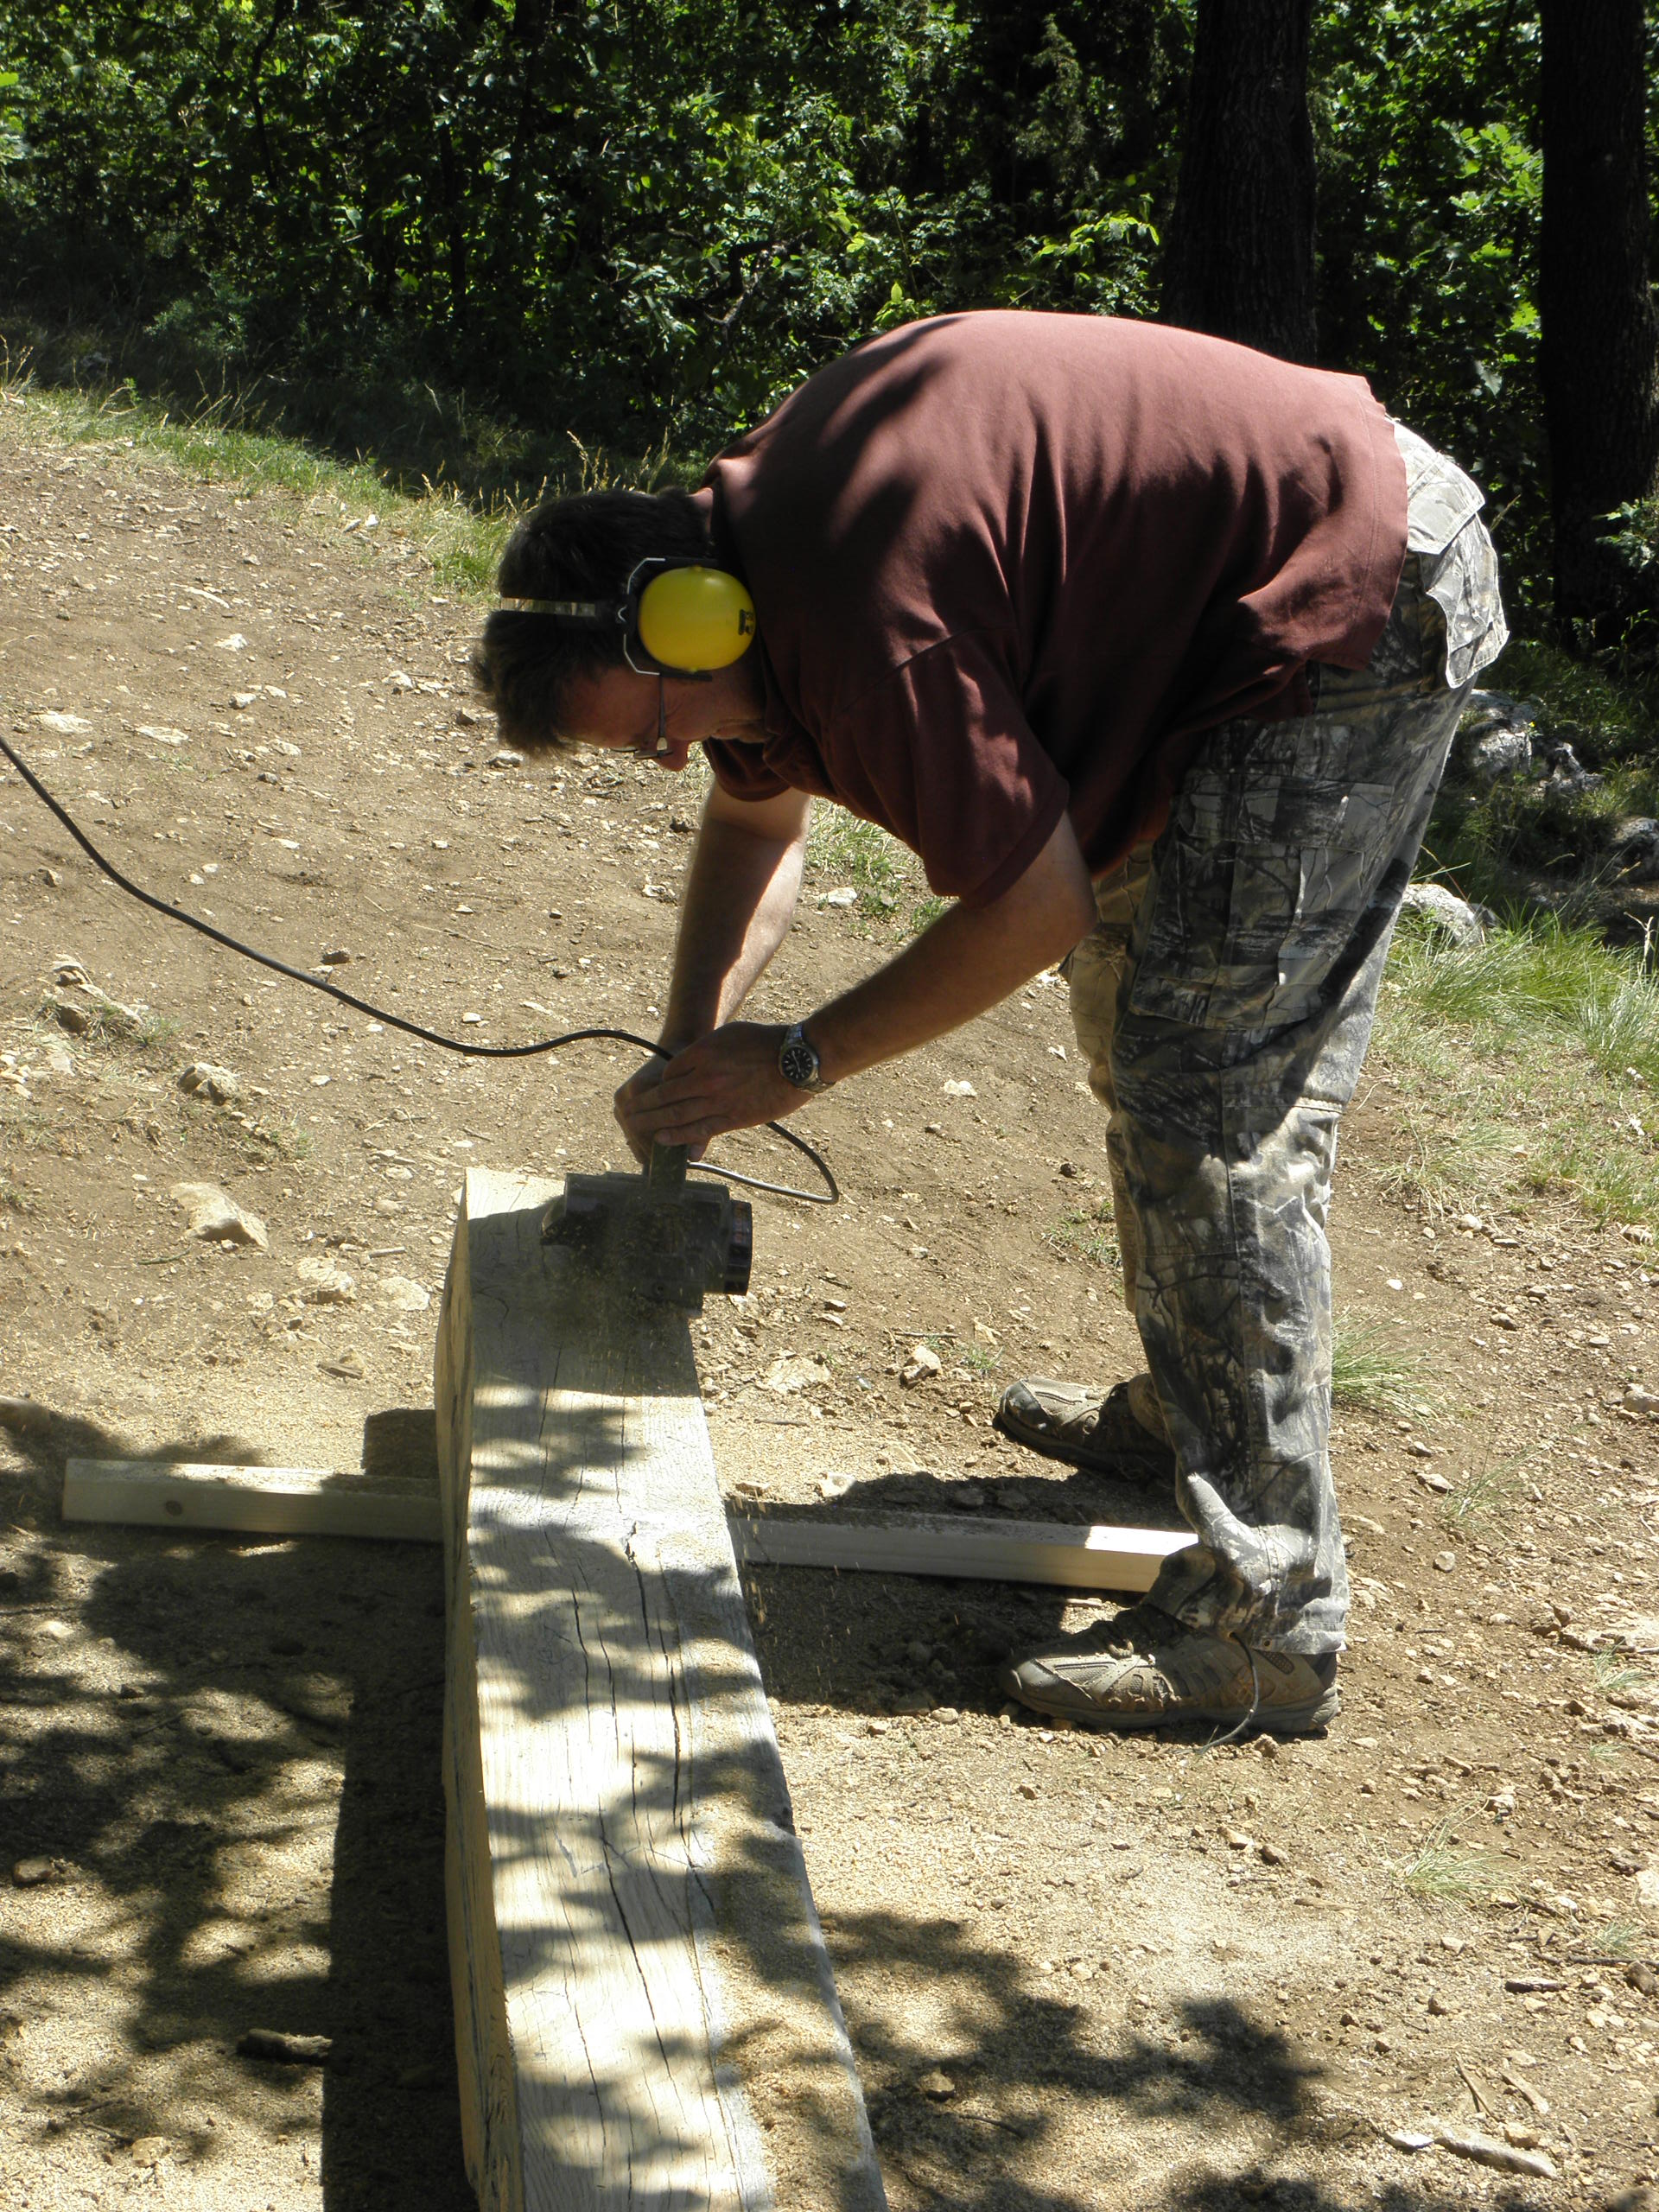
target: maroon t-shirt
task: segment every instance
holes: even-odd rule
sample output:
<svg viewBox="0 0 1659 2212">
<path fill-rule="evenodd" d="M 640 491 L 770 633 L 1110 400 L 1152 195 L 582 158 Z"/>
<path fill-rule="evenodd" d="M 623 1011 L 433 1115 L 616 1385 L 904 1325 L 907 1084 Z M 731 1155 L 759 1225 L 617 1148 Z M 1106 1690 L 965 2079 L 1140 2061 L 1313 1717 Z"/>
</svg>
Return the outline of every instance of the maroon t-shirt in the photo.
<svg viewBox="0 0 1659 2212">
<path fill-rule="evenodd" d="M 707 751 L 720 783 L 738 798 L 763 798 L 791 787 L 833 798 L 918 851 L 934 891 L 983 904 L 1004 893 L 1037 855 L 1068 809 L 1087 861 L 1098 873 L 1159 826 L 1198 734 L 1231 717 L 1306 711 L 1306 664 L 1363 665 L 1382 634 L 1406 550 L 1406 476 L 1388 420 L 1362 379 L 1314 371 L 1178 328 L 1096 317 L 990 312 L 935 318 L 880 337 L 814 375 L 765 422 L 715 460 L 705 480 L 716 546 L 755 599 L 766 695 L 764 745 L 711 741 Z"/>
</svg>

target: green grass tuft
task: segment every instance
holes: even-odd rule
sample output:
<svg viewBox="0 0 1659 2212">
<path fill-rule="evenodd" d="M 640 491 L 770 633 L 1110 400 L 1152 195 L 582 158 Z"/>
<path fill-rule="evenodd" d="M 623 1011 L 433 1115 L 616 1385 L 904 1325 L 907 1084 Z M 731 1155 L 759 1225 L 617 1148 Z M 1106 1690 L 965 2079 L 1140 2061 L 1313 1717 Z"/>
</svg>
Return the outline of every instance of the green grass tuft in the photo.
<svg viewBox="0 0 1659 2212">
<path fill-rule="evenodd" d="M 1043 1239 L 1052 1249 L 1090 1264 L 1120 1270 L 1122 1256 L 1112 1201 L 1109 1198 L 1095 1208 L 1067 1211 L 1055 1224 L 1043 1231 Z"/>
<path fill-rule="evenodd" d="M 1414 1895 L 1448 1901 L 1471 1902 L 1493 1894 L 1502 1885 L 1502 1872 L 1491 1853 L 1460 1846 L 1459 1826 L 1473 1815 L 1472 1805 L 1452 1808 L 1437 1823 L 1410 1859 L 1392 1863 L 1390 1870 L 1401 1887 Z"/>
<path fill-rule="evenodd" d="M 1453 1532 L 1471 1533 L 1505 1512 L 1526 1478 L 1529 1456 L 1521 1452 L 1466 1472 L 1440 1501 L 1440 1516 L 1446 1526 Z"/>
<path fill-rule="evenodd" d="M 1332 1395 L 1333 1406 L 1397 1417 L 1422 1416 L 1433 1410 L 1426 1380 L 1428 1363 L 1425 1353 L 1405 1348 L 1396 1339 L 1396 1332 L 1382 1326 L 1337 1316 L 1332 1334 Z"/>
<path fill-rule="evenodd" d="M 1593 931 L 1553 917 L 1497 927 L 1482 944 L 1464 947 L 1414 924 L 1401 930 L 1379 1001 L 1378 1045 L 1407 1074 L 1399 1087 L 1407 1145 L 1381 1176 L 1384 1185 L 1434 1214 L 1560 1192 L 1573 1196 L 1594 1218 L 1642 1224 L 1659 1219 L 1659 1146 L 1649 1127 L 1649 1095 L 1659 1084 L 1659 977 L 1646 968 L 1642 950 L 1611 947 Z"/>
</svg>

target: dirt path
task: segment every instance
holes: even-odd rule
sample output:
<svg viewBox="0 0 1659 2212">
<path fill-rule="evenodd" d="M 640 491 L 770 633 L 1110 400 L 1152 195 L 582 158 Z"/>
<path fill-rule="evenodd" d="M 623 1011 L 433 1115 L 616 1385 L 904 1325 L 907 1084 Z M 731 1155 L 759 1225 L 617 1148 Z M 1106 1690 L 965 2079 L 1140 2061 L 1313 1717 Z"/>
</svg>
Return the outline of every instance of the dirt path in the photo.
<svg viewBox="0 0 1659 2212">
<path fill-rule="evenodd" d="M 1337 1461 L 1359 1593 L 1344 1719 L 1327 1742 L 1208 1751 L 1196 1740 L 1123 1744 L 1026 1725 L 997 1697 L 996 1662 L 1063 1616 L 1043 1592 L 779 1573 L 751 1586 L 761 1658 L 893 2204 L 1024 2209 L 1573 2198 L 1635 2206 L 1655 2175 L 1659 1866 L 1656 1428 L 1619 1407 L 1629 1379 L 1656 1382 L 1647 1252 L 1565 1211 L 1460 1231 L 1385 1199 L 1377 1176 L 1399 1140 L 1382 1063 L 1350 1122 L 1335 1235 L 1340 1307 L 1424 1360 L 1439 1413 L 1339 1417 Z M 205 2212 L 464 2206 L 444 1977 L 438 1758 L 442 1606 L 435 1558 L 397 1546 L 205 1542 L 61 1527 L 54 1499 L 71 1450 L 395 1469 L 429 1467 L 431 1329 L 461 1166 L 620 1163 L 607 1097 L 632 1057 L 603 1046 L 493 1071 L 416 1047 L 118 900 L 10 774 L 0 779 L 0 1606 L 10 1688 L 0 1723 L 0 2171 L 18 2208 L 154 2201 Z M 416 556 L 276 494 L 251 499 L 113 448 L 56 448 L 28 408 L 0 410 L 0 709 L 41 772 L 138 879 L 270 948 L 433 1025 L 499 1039 L 594 1022 L 652 1027 L 696 793 L 632 762 L 505 763 L 465 702 L 470 612 L 435 594 Z M 1097 1243 L 1101 1124 L 1081 1085 L 1061 988 L 1046 982 L 903 1067 L 839 1090 L 809 1114 L 848 1194 L 834 1214 L 758 1203 L 753 1296 L 712 1306 L 697 1340 L 716 1454 L 728 1492 L 834 1512 L 868 1503 L 1173 1522 L 1156 1500 L 1083 1480 L 999 1442 L 987 1415 L 1010 1375 L 1127 1372 L 1135 1341 Z M 880 938 L 817 875 L 761 1003 L 794 1013 L 870 963 Z M 1535 2182 L 1387 2139 L 1427 2122 L 1542 2144 L 1561 2178 Z M 173 1185 L 217 1183 L 262 1223 L 268 1249 L 193 1241 Z M 249 2027 L 332 2035 L 327 2069 L 277 2068 L 235 2055 Z M 922 1336 L 943 1356 L 937 1379 L 904 1389 L 898 1369 Z M 177 1079 L 203 1060 L 237 1077 L 224 1103 Z M 95 1005 L 63 959 L 136 1018 Z"/>
</svg>

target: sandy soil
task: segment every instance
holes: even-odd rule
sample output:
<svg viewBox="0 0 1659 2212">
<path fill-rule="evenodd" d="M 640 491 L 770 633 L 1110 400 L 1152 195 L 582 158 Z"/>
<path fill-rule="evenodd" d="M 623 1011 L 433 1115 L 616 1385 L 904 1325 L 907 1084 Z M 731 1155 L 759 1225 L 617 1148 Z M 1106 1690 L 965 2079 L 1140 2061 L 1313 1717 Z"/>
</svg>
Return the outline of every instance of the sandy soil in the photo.
<svg viewBox="0 0 1659 2212">
<path fill-rule="evenodd" d="M 1027 1724 L 996 1694 L 1002 1654 L 1087 1612 L 1043 1592 L 776 1572 L 751 1579 L 756 1637 L 893 2205 L 982 2208 L 1643 2201 L 1658 2164 L 1659 1738 L 1656 1427 L 1622 1402 L 1629 1382 L 1656 1382 L 1650 1252 L 1565 1210 L 1459 1230 L 1383 1195 L 1403 1102 L 1380 1060 L 1349 1123 L 1335 1234 L 1340 1307 L 1422 1361 L 1425 1413 L 1341 1415 L 1337 1463 L 1359 1595 L 1341 1722 L 1325 1741 L 1210 1749 L 1198 1738 L 1122 1743 Z M 61 1525 L 55 1498 L 70 1452 L 429 1471 L 431 1332 L 461 1167 L 622 1164 L 607 1099 L 632 1056 L 604 1046 L 497 1068 L 444 1057 L 237 961 L 115 895 L 10 773 L 0 784 L 0 1603 L 7 1682 L 0 1750 L 0 2173 L 19 2209 L 154 2201 L 191 2212 L 463 2207 L 441 1892 L 442 1596 L 436 1555 L 414 1547 L 201 1541 Z M 493 732 L 466 706 L 470 610 L 443 599 L 410 548 L 275 493 L 252 499 L 114 447 L 59 448 L 28 407 L 0 408 L 0 710 L 40 772 L 140 880 L 290 959 L 440 1027 L 499 1040 L 597 1021 L 652 1027 L 696 792 L 632 761 L 493 766 Z M 1088 1255 L 1104 1168 L 1059 987 L 1045 980 L 958 1036 L 809 1110 L 847 1194 L 836 1212 L 757 1202 L 755 1288 L 695 1332 L 716 1455 L 728 1494 L 834 1512 L 872 1505 L 1173 1522 L 1166 1501 L 1069 1475 L 995 1439 L 987 1419 L 1004 1379 L 1041 1370 L 1109 1380 L 1135 1363 L 1115 1274 Z M 837 880 L 820 872 L 760 1003 L 795 1013 L 879 957 L 884 925 L 821 901 Z M 1389 2138 L 1435 2126 L 1541 2145 L 1560 2178 L 1530 2180 Z M 174 1185 L 216 1183 L 262 1224 L 268 1249 L 193 1240 Z M 327 2067 L 276 2067 L 236 2053 L 249 2028 L 332 2036 Z M 238 1079 L 223 1103 L 178 1077 L 204 1060 Z M 910 1389 L 898 1370 L 926 1336 L 943 1371 Z M 763 1173 L 785 1161 L 757 1141 L 728 1149 Z"/>
</svg>

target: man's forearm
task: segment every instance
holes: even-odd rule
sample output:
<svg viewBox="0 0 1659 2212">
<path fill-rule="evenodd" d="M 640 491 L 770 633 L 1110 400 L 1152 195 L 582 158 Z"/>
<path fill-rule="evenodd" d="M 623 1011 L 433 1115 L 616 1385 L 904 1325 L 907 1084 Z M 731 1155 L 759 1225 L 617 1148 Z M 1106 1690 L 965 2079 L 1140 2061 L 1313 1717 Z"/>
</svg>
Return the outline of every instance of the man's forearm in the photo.
<svg viewBox="0 0 1659 2212">
<path fill-rule="evenodd" d="M 983 1013 L 1033 976 L 1065 957 L 1094 924 L 1095 910 L 1090 880 L 1069 823 L 1064 818 L 1041 856 L 1005 897 L 982 907 L 952 906 L 891 962 L 810 1019 L 806 1032 L 818 1052 L 826 1080 L 833 1083 L 911 1051 Z"/>
<path fill-rule="evenodd" d="M 804 831 L 791 840 L 760 835 L 712 813 L 705 813 L 688 874 L 662 1039 L 669 1046 L 681 1046 L 731 1019 L 782 942 L 794 912 L 803 868 Z"/>
</svg>

